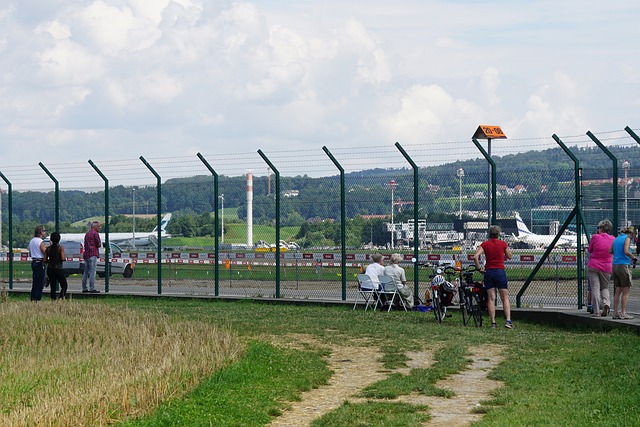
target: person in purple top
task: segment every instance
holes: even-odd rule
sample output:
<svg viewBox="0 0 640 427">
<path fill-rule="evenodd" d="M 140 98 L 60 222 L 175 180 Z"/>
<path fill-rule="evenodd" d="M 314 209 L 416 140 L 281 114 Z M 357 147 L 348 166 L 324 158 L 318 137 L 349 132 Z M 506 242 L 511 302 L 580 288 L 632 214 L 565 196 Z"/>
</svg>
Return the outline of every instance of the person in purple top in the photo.
<svg viewBox="0 0 640 427">
<path fill-rule="evenodd" d="M 94 221 L 92 224 L 91 229 L 85 234 L 84 243 L 84 250 L 83 257 L 85 262 L 82 283 L 82 292 L 99 293 L 99 291 L 95 287 L 95 280 L 97 261 L 99 254 L 99 249 L 101 246 L 101 241 L 99 233 L 100 227 L 100 222 Z M 89 286 L 87 289 L 87 282 L 89 282 Z"/>
<path fill-rule="evenodd" d="M 588 268 L 588 278 L 590 286 L 592 298 L 593 316 L 600 316 L 604 317 L 608 316 L 610 309 L 610 296 L 609 287 L 612 268 L 612 255 L 609 250 L 615 238 L 610 233 L 613 227 L 609 220 L 603 220 L 598 223 L 597 232 L 592 236 L 588 248 L 589 255 Z M 600 312 L 600 300 L 602 303 L 602 312 Z"/>
</svg>

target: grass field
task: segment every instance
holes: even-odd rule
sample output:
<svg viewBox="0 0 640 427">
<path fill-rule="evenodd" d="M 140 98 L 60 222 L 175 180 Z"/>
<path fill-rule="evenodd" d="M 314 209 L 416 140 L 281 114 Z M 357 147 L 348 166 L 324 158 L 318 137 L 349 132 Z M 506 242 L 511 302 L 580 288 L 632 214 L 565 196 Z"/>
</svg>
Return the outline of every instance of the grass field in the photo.
<svg viewBox="0 0 640 427">
<path fill-rule="evenodd" d="M 142 299 L 109 297 L 98 300 L 29 303 L 24 297 L 11 296 L 0 304 L 0 340 L 2 363 L 0 373 L 0 425 L 93 425 L 111 423 L 129 426 L 187 425 L 192 426 L 262 426 L 277 418 L 306 393 L 323 387 L 333 375 L 328 363 L 329 354 L 343 347 L 346 355 L 365 345 L 384 368 L 375 371 L 385 377 L 356 392 L 356 396 L 314 420 L 313 426 L 418 426 L 435 410 L 428 405 L 397 404 L 393 397 L 419 395 L 455 398 L 454 393 L 436 384 L 469 367 L 471 348 L 504 348 L 502 361 L 489 376 L 503 383 L 473 411 L 484 415 L 478 426 L 549 425 L 575 426 L 594 425 L 635 425 L 640 418 L 640 373 L 637 355 L 640 337 L 632 333 L 578 328 L 569 330 L 517 321 L 515 330 L 463 327 L 458 312 L 439 326 L 428 313 L 351 311 L 350 307 L 303 306 L 161 298 Z M 409 354 L 425 350 L 434 356 L 432 365 L 395 372 L 407 364 Z"/>
</svg>

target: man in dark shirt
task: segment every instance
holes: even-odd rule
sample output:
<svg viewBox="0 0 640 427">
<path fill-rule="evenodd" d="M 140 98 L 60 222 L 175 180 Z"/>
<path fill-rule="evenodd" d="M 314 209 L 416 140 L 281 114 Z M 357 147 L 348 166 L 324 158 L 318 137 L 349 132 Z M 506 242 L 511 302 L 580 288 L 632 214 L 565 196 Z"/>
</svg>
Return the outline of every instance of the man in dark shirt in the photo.
<svg viewBox="0 0 640 427">
<path fill-rule="evenodd" d="M 83 255 L 84 261 L 84 271 L 82 281 L 82 292 L 95 293 L 101 292 L 95 288 L 95 280 L 97 261 L 99 254 L 99 249 L 101 246 L 101 241 L 99 233 L 101 223 L 95 220 L 92 224 L 91 229 L 85 234 L 84 243 L 84 251 Z M 87 289 L 87 280 L 89 282 L 89 286 Z"/>
</svg>

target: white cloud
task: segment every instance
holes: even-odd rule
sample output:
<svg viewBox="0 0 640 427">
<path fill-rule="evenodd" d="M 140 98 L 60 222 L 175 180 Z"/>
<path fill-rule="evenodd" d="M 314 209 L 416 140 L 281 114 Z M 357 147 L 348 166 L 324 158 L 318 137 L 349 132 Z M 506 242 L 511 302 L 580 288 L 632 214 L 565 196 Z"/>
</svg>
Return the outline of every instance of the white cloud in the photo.
<svg viewBox="0 0 640 427">
<path fill-rule="evenodd" d="M 52 21 L 40 25 L 35 29 L 36 34 L 43 33 L 47 33 L 55 40 L 65 40 L 71 38 L 71 31 L 69 25 L 63 24 L 57 21 Z"/>
<path fill-rule="evenodd" d="M 414 142 L 467 139 L 479 123 L 499 123 L 511 138 L 585 132 L 587 127 L 608 130 L 637 122 L 640 59 L 636 54 L 640 28 L 634 20 L 640 13 L 640 3 L 622 0 L 614 5 L 570 0 L 561 4 L 547 0 L 526 3 L 494 1 L 463 3 L 446 0 L 402 0 L 392 3 L 375 0 L 365 3 L 348 0 L 303 0 L 296 2 L 173 0 L 14 0 L 0 7 L 0 136 L 5 141 L 19 140 L 30 150 L 54 134 L 56 141 L 82 146 L 89 140 L 112 145 L 114 151 L 131 153 L 132 158 L 154 142 L 173 155 L 180 155 L 182 146 L 202 151 L 216 139 L 235 149 L 254 151 L 257 144 L 314 147 L 327 143 L 363 146 L 391 141 Z M 18 148 L 2 156 L 6 162 L 19 163 L 30 154 Z M 87 154 L 74 150 L 60 155 L 86 160 Z M 500 25 L 478 16 L 499 16 Z M 549 8 L 558 11 L 550 17 Z"/>
<path fill-rule="evenodd" d="M 482 82 L 483 90 L 485 94 L 485 98 L 488 104 L 492 106 L 499 103 L 500 99 L 497 94 L 498 89 L 500 84 L 500 80 L 499 71 L 494 67 L 488 67 L 483 71 L 482 78 Z"/>
<path fill-rule="evenodd" d="M 92 4 L 80 11 L 79 16 L 82 32 L 92 40 L 101 53 L 108 56 L 115 55 L 122 51 L 135 52 L 148 48 L 160 37 L 161 33 L 157 26 L 156 18 L 149 7 L 145 8 L 136 7 L 138 13 L 143 11 L 143 15 L 134 15 L 134 11 L 129 6 L 121 7 L 111 6 L 101 0 L 96 0 Z"/>
<path fill-rule="evenodd" d="M 513 127 L 519 136 L 530 134 L 549 136 L 553 133 L 568 134 L 583 134 L 589 129 L 588 122 L 588 116 L 583 107 L 583 93 L 577 89 L 581 86 L 577 80 L 563 72 L 556 72 L 550 82 L 542 86 L 530 96 L 527 102 L 528 109 L 520 121 Z"/>
<path fill-rule="evenodd" d="M 436 85 L 423 86 L 419 85 L 411 88 L 402 96 L 399 111 L 381 118 L 380 123 L 387 140 L 398 140 L 410 143 L 417 143 L 431 141 L 446 137 L 448 131 L 459 124 L 468 124 L 477 123 L 481 116 L 481 109 L 477 106 L 464 99 L 455 99 L 441 87 Z"/>
<path fill-rule="evenodd" d="M 92 53 L 82 45 L 71 40 L 62 39 L 64 40 L 57 40 L 54 46 L 43 50 L 37 54 L 39 69 L 39 73 L 43 81 L 53 82 L 56 86 L 83 85 L 93 81 L 98 81 L 103 75 L 104 70 L 102 59 Z"/>
</svg>

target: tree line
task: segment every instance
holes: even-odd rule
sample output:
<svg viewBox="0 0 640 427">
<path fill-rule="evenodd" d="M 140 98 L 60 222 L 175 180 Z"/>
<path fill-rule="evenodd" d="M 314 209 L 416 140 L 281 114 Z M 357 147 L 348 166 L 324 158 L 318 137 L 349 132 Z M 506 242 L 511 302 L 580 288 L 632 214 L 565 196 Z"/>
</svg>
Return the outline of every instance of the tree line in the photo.
<svg viewBox="0 0 640 427">
<path fill-rule="evenodd" d="M 572 205 L 574 196 L 573 164 L 559 147 L 542 151 L 532 151 L 496 158 L 498 186 L 506 187 L 499 198 L 498 209 L 503 212 L 518 211 L 525 214 L 534 208 L 547 205 Z M 487 208 L 487 162 L 482 158 L 423 168 L 419 172 L 418 196 L 420 209 L 417 216 L 433 221 L 436 214 L 451 219 L 456 216 L 461 198 L 464 211 L 481 211 Z M 335 241 L 335 230 L 329 231 L 340 219 L 340 184 L 338 176 L 314 178 L 302 176 L 281 177 L 281 226 L 303 226 L 301 239 Z M 392 207 L 397 223 L 413 217 L 413 172 L 409 169 L 378 169 L 346 173 L 346 215 L 352 222 L 360 216 L 391 215 Z M 169 224 L 169 231 L 177 235 L 194 236 L 210 235 L 214 228 L 212 214 L 217 205 L 213 192 L 213 177 L 205 175 L 167 180 L 163 185 L 161 212 L 172 212 L 175 216 Z M 52 223 L 54 219 L 55 196 L 53 192 L 13 192 L 14 242 L 21 243 L 32 234 L 34 225 Z M 109 191 L 112 232 L 119 226 L 130 230 L 134 200 L 137 214 L 157 214 L 156 187 L 114 186 Z M 65 191 L 59 194 L 61 230 L 65 232 L 77 232 L 85 227 L 73 227 L 73 223 L 84 219 L 104 216 L 104 192 Z M 266 176 L 254 177 L 253 220 L 255 224 L 275 225 L 275 203 L 274 186 Z M 580 159 L 583 170 L 583 179 L 596 180 L 610 179 L 612 175 L 611 161 L 597 148 L 574 149 Z M 238 218 L 245 222 L 247 213 L 245 177 L 219 176 L 219 194 L 224 194 L 225 208 L 238 208 Z M 354 240 L 370 241 L 372 234 L 383 236 L 386 232 L 383 219 L 374 220 L 370 217 L 359 231 L 349 232 Z M 611 197 L 611 184 L 602 183 L 585 187 L 585 203 L 592 199 Z M 611 147 L 611 151 L 620 159 L 629 160 L 633 166 L 640 164 L 640 154 L 636 147 Z M 3 196 L 3 241 L 8 237 L 6 191 Z M 466 172 L 461 184 L 456 175 L 458 167 Z M 135 224 L 141 228 L 146 220 L 139 216 Z M 391 198 L 391 180 L 395 181 L 393 202 Z M 149 230 L 155 226 L 155 217 L 149 220 Z M 368 239 L 364 237 L 368 225 Z M 377 232 L 372 233 L 372 223 Z"/>
</svg>

